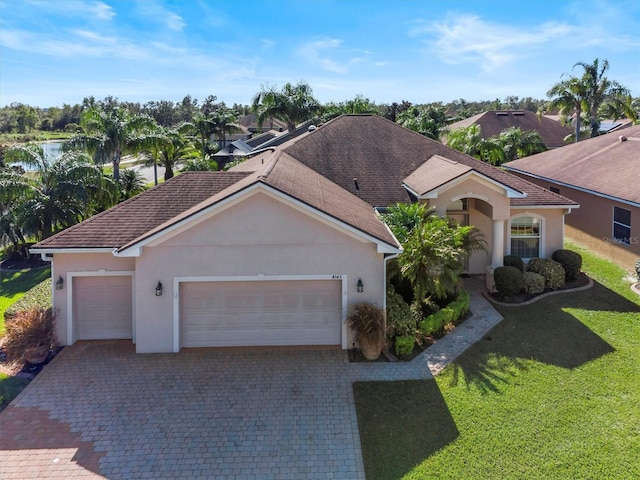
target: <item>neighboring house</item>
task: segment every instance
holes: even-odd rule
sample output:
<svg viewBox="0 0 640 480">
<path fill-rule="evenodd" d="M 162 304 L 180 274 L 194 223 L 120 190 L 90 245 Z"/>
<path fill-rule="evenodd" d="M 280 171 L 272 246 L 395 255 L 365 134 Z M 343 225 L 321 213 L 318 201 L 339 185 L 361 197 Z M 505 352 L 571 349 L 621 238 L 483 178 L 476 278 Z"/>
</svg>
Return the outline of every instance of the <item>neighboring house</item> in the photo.
<svg viewBox="0 0 640 480">
<path fill-rule="evenodd" d="M 503 110 L 490 110 L 446 126 L 449 131 L 469 126 L 475 124 L 479 125 L 481 129 L 481 134 L 483 138 L 488 138 L 499 134 L 507 128 L 516 127 L 524 131 L 529 130 L 533 130 L 538 132 L 543 142 L 548 149 L 552 149 L 566 145 L 564 138 L 573 133 L 571 128 L 563 125 L 558 121 L 546 116 L 538 116 L 536 113 L 524 110 L 517 111 Z"/>
<path fill-rule="evenodd" d="M 422 201 L 466 224 L 476 225 L 486 236 L 490 253 L 477 255 L 469 261 L 469 273 L 484 273 L 488 267 L 501 265 L 506 252 L 529 256 L 548 256 L 563 244 L 563 216 L 576 206 L 575 202 L 458 152 L 376 115 L 341 116 L 314 130 L 306 131 L 282 145 L 258 154 L 227 172 L 187 172 L 36 244 L 31 250 L 52 262 L 52 274 L 56 288 L 53 299 L 59 342 L 69 345 L 80 339 L 132 339 L 138 352 L 176 352 L 185 347 L 271 345 L 333 345 L 350 349 L 354 338 L 344 325 L 348 306 L 361 300 L 385 307 L 386 263 L 401 252 L 401 247 L 375 211 L 397 202 Z"/>
<path fill-rule="evenodd" d="M 579 202 L 582 208 L 568 217 L 566 224 L 566 235 L 633 271 L 635 258 L 640 257 L 640 126 L 634 126 L 611 134 L 607 134 L 568 145 L 559 149 L 542 153 L 504 164 L 505 169 L 539 185 Z"/>
</svg>

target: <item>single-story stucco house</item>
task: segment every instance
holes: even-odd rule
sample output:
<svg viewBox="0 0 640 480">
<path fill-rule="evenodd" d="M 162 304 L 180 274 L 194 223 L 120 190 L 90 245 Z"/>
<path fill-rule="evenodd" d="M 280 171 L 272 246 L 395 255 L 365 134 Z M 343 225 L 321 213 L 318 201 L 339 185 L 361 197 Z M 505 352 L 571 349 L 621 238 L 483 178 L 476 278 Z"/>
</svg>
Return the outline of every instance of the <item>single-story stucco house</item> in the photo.
<svg viewBox="0 0 640 480">
<path fill-rule="evenodd" d="M 552 151 L 545 152 L 504 164 L 505 169 L 543 187 L 559 193 L 580 203 L 582 207 L 566 220 L 566 235 L 633 272 L 636 259 L 640 257 L 640 126 L 634 126 L 616 132 L 581 141 Z"/>
<path fill-rule="evenodd" d="M 80 339 L 132 339 L 138 352 L 176 352 L 185 347 L 334 345 L 344 349 L 352 347 L 352 336 L 345 324 L 348 306 L 360 300 L 385 307 L 386 263 L 401 252 L 401 247 L 377 213 L 395 202 L 422 201 L 466 224 L 474 225 L 484 233 L 490 250 L 469 259 L 468 273 L 483 273 L 500 264 L 508 252 L 525 257 L 548 256 L 563 245 L 564 217 L 577 203 L 374 115 L 345 115 L 296 137 L 281 146 L 260 153 L 228 172 L 187 172 L 36 244 L 31 251 L 51 261 L 55 287 L 53 299 L 59 343 L 69 345 Z"/>
</svg>

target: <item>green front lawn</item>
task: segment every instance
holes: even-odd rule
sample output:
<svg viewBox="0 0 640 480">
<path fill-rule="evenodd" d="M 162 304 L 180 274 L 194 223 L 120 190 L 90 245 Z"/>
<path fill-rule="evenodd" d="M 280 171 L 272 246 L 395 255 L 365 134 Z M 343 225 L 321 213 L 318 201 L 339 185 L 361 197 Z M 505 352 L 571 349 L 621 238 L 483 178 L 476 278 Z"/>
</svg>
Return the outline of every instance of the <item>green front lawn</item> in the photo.
<svg viewBox="0 0 640 480">
<path fill-rule="evenodd" d="M 50 277 L 50 267 L 40 268 L 41 269 L 8 271 L 4 270 L 0 272 L 0 337 L 5 331 L 4 323 L 4 313 L 7 308 L 21 298 L 29 290 L 46 279 Z"/>
<path fill-rule="evenodd" d="M 433 381 L 356 383 L 354 387 L 367 479 L 488 479 L 640 478 L 640 297 L 629 290 L 623 270 L 575 245 L 568 245 L 584 257 L 583 268 L 597 283 L 587 291 L 549 297 L 527 306 L 500 308 L 505 319 L 482 340 L 467 351 Z"/>
<path fill-rule="evenodd" d="M 17 396 L 20 392 L 29 382 L 29 380 L 13 377 L 0 372 L 0 411 L 2 411 L 7 404 Z"/>
</svg>

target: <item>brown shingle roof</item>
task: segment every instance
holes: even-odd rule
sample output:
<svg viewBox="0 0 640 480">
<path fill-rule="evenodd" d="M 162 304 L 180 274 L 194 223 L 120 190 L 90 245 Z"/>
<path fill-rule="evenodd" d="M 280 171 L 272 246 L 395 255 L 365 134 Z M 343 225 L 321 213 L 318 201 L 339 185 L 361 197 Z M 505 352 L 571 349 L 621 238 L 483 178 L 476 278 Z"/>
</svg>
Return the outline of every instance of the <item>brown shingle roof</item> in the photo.
<svg viewBox="0 0 640 480">
<path fill-rule="evenodd" d="M 615 133 L 603 135 L 568 145 L 561 148 L 545 152 L 507 163 L 503 165 L 506 169 L 543 178 L 632 202 L 640 205 L 640 188 L 637 181 L 640 176 L 640 126 L 634 126 Z M 626 137 L 627 141 L 620 141 L 620 136 Z"/>
<path fill-rule="evenodd" d="M 376 214 L 369 204 L 357 198 L 314 171 L 281 152 L 271 152 L 270 157 L 258 172 L 187 172 L 146 192 L 34 245 L 34 249 L 46 249 L 103 248 L 123 250 L 166 230 L 180 222 L 189 220 L 192 216 L 253 185 L 260 183 L 267 185 L 356 229 L 393 247 L 398 247 L 397 241 Z"/>
<path fill-rule="evenodd" d="M 529 111 L 513 111 L 491 110 L 476 115 L 452 124 L 448 126 L 449 130 L 466 127 L 475 124 L 479 125 L 481 129 L 481 137 L 486 138 L 499 134 L 504 130 L 511 127 L 517 127 L 523 130 L 534 130 L 538 132 L 544 144 L 549 148 L 556 148 L 566 145 L 564 138 L 572 133 L 572 129 L 561 124 L 560 122 L 546 116 L 537 117 L 538 115 Z"/>
<path fill-rule="evenodd" d="M 243 179 L 249 174 L 245 172 L 185 172 L 163 183 L 63 231 L 38 243 L 34 248 L 116 248 L 142 235 L 158 225 L 174 217 L 179 213 L 186 210 Z"/>
<path fill-rule="evenodd" d="M 343 115 L 283 146 L 283 150 L 296 159 L 375 207 L 387 207 L 395 203 L 410 201 L 410 197 L 403 185 L 403 181 L 435 154 L 466 166 L 499 183 L 527 194 L 526 198 L 514 198 L 510 200 L 513 206 L 542 205 L 577 205 L 570 200 L 540 188 L 516 176 L 450 148 L 438 142 L 402 127 L 391 121 L 376 115 Z M 262 159 L 252 159 L 253 166 L 241 164 L 238 168 L 255 168 Z"/>
<path fill-rule="evenodd" d="M 404 180 L 404 183 L 414 192 L 419 195 L 423 195 L 438 187 L 463 175 L 473 169 L 470 167 L 445 158 L 438 155 L 434 155 Z"/>
</svg>

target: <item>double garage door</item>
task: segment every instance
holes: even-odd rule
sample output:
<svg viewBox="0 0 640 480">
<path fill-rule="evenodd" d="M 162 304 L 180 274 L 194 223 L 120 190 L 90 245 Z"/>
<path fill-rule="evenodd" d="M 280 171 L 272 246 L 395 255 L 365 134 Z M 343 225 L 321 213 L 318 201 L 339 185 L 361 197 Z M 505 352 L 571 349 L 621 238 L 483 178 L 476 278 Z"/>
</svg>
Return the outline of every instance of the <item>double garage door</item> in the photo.
<svg viewBox="0 0 640 480">
<path fill-rule="evenodd" d="M 180 283 L 180 347 L 305 345 L 339 345 L 341 341 L 342 324 L 341 319 L 342 309 L 341 280 L 309 280 L 293 281 L 271 280 L 267 281 L 209 281 Z"/>
</svg>

